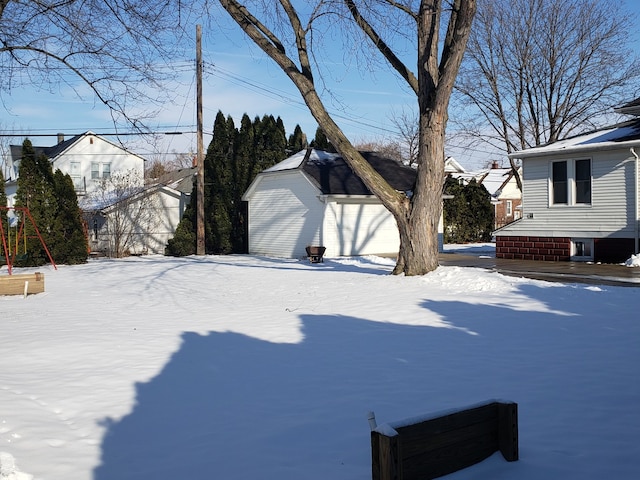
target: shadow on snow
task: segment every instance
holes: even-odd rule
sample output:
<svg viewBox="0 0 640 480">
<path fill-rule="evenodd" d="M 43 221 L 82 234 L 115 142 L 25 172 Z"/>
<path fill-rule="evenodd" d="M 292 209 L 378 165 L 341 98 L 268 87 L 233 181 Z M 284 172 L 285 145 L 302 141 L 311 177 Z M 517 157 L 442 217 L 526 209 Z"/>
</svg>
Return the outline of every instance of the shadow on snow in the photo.
<svg viewBox="0 0 640 480">
<path fill-rule="evenodd" d="M 616 472 L 618 460 L 596 446 L 612 441 L 616 445 L 618 429 L 626 428 L 628 435 L 640 436 L 640 421 L 635 411 L 640 394 L 637 378 L 640 352 L 632 345 L 640 332 L 637 322 L 616 313 L 612 305 L 602 305 L 602 312 L 583 312 L 594 304 L 580 301 L 581 296 L 595 294 L 584 288 L 562 287 L 553 289 L 524 285 L 519 293 L 542 301 L 545 311 L 519 311 L 502 306 L 472 305 L 459 301 L 424 301 L 423 306 L 456 327 L 452 329 L 409 326 L 341 316 L 301 316 L 304 340 L 297 344 L 271 343 L 234 333 L 183 333 L 181 345 L 155 379 L 136 385 L 136 403 L 131 413 L 116 422 L 106 418 L 101 463 L 94 471 L 94 480 L 257 479 L 288 478 L 323 479 L 370 479 L 370 445 L 366 411 L 373 410 L 381 423 L 500 397 L 520 404 L 521 461 L 509 465 L 496 456 L 472 468 L 478 477 L 459 472 L 451 478 L 560 478 L 563 471 L 577 478 L 625 477 L 625 471 Z M 625 456 L 632 445 L 619 446 L 618 455 Z M 609 464 L 607 472 L 597 470 L 597 465 Z M 617 412 L 614 420 L 610 419 L 612 406 Z M 578 297 L 567 304 L 567 295 Z M 600 456 L 600 464 L 588 460 Z"/>
</svg>

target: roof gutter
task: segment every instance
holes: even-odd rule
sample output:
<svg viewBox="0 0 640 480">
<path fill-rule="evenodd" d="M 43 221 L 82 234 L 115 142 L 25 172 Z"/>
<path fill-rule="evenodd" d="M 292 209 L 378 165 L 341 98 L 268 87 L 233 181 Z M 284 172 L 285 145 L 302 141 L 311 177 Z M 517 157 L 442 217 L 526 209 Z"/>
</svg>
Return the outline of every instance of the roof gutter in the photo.
<svg viewBox="0 0 640 480">
<path fill-rule="evenodd" d="M 510 153 L 506 156 L 511 159 L 522 159 L 532 157 L 537 157 L 564 154 L 568 154 L 586 152 L 594 152 L 614 150 L 629 148 L 640 147 L 640 140 L 634 140 L 619 142 L 609 142 L 601 144 L 585 144 L 569 146 L 562 148 L 552 149 L 551 147 L 547 150 L 542 147 Z"/>
</svg>

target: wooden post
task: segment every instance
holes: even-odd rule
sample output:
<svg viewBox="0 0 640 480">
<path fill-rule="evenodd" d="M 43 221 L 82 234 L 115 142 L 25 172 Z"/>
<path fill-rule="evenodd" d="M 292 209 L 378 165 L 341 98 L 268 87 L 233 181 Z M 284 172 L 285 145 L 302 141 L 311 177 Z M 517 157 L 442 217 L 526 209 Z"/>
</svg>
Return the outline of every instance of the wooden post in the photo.
<svg viewBox="0 0 640 480">
<path fill-rule="evenodd" d="M 506 403 L 499 402 L 498 405 L 498 421 L 499 449 L 506 461 L 517 461 L 519 457 L 518 434 L 518 414 L 517 403 L 510 402 Z"/>
<path fill-rule="evenodd" d="M 390 437 L 374 431 L 375 432 L 371 432 L 372 452 L 372 476 L 373 480 L 402 480 L 402 472 L 400 458 L 400 445 L 398 435 Z"/>
<path fill-rule="evenodd" d="M 202 101 L 202 61 L 201 42 L 202 32 L 201 25 L 196 25 L 196 47 L 197 111 L 197 173 L 196 177 L 197 185 L 196 224 L 196 255 L 205 255 L 205 231 L 204 220 L 205 216 L 204 203 L 204 169 L 203 124 Z"/>
</svg>

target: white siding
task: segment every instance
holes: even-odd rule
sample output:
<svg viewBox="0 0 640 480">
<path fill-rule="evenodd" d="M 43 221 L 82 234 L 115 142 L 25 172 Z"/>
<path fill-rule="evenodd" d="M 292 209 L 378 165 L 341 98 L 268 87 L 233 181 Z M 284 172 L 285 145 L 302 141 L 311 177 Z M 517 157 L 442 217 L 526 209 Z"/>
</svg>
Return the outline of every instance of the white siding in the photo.
<svg viewBox="0 0 640 480">
<path fill-rule="evenodd" d="M 396 223 L 394 218 L 385 207 L 381 205 L 377 199 L 331 199 L 327 206 L 324 231 L 324 244 L 327 248 L 325 256 L 329 257 L 358 255 L 381 254 L 397 254 L 399 247 L 399 237 Z"/>
<path fill-rule="evenodd" d="M 324 206 L 318 197 L 320 193 L 300 171 L 295 171 L 264 174 L 259 177 L 248 197 L 249 227 L 249 253 L 287 258 L 301 258 L 306 256 L 305 246 L 310 245 L 319 245 Z"/>
<path fill-rule="evenodd" d="M 508 182 L 502 189 L 499 196 L 496 198 L 501 199 L 517 199 L 521 198 L 522 193 L 521 192 L 517 185 L 516 179 L 512 176 Z"/>
<path fill-rule="evenodd" d="M 634 235 L 634 201 L 635 197 L 634 178 L 635 159 L 628 150 L 598 152 L 582 155 L 526 158 L 523 163 L 523 221 L 509 225 L 499 232 L 503 235 L 516 235 L 599 238 L 608 237 L 628 237 Z M 590 158 L 592 171 L 592 205 L 571 205 L 567 206 L 549 205 L 549 180 L 551 160 L 572 160 Z"/>
<path fill-rule="evenodd" d="M 106 219 L 99 220 L 99 229 L 96 236 L 93 226 L 93 220 L 89 219 L 89 231 L 90 247 L 93 252 L 104 252 L 111 255 L 114 247 L 114 241 L 108 225 L 111 215 L 118 215 L 122 223 L 119 230 L 131 235 L 131 239 L 127 243 L 126 248 L 132 254 L 164 254 L 166 245 L 169 239 L 174 237 L 176 229 L 188 202 L 188 197 L 183 196 L 180 192 L 168 187 L 162 187 L 148 192 L 122 207 L 116 206 L 106 211 Z M 128 218 L 129 211 L 136 219 Z M 119 208 L 120 212 L 113 212 Z"/>
<path fill-rule="evenodd" d="M 104 167 L 109 164 L 111 176 L 135 171 L 141 187 L 144 181 L 144 160 L 140 157 L 129 152 L 97 136 L 89 134 L 82 137 L 59 156 L 55 158 L 52 166 L 54 170 L 59 169 L 63 173 L 72 175 L 77 192 L 90 193 L 96 190 L 100 184 L 101 179 L 92 179 L 92 163 L 97 163 L 100 168 L 99 172 L 102 176 Z M 72 173 L 72 164 L 79 166 Z"/>
</svg>

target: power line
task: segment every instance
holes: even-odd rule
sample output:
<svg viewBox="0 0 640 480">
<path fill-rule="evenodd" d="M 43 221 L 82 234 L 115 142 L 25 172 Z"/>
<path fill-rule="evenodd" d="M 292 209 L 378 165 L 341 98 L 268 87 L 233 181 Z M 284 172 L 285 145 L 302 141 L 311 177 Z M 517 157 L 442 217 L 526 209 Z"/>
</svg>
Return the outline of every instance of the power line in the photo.
<svg viewBox="0 0 640 480">
<path fill-rule="evenodd" d="M 99 136 L 134 136 L 157 135 L 165 135 L 170 136 L 188 134 L 195 134 L 195 131 L 167 131 L 165 132 L 116 132 L 94 133 Z M 63 132 L 53 133 L 35 133 L 13 132 L 11 133 L 0 133 L 0 137 L 56 137 Z M 83 132 L 75 134 L 62 133 L 66 136 L 72 137 L 81 136 L 88 132 Z"/>
</svg>

